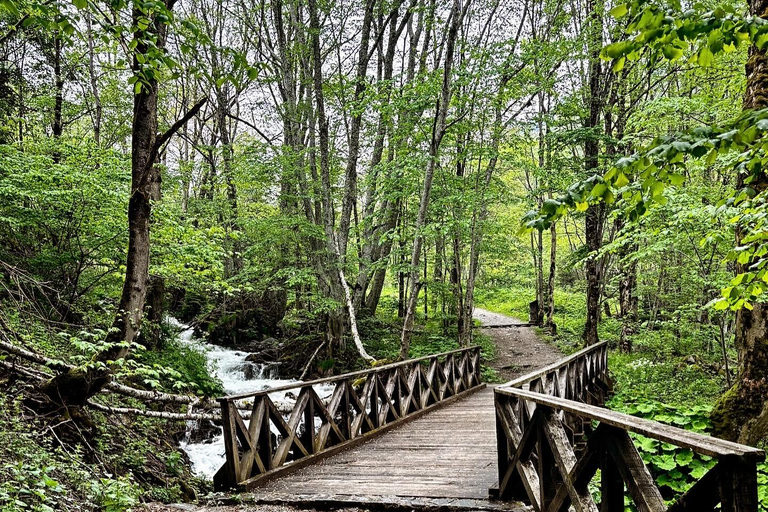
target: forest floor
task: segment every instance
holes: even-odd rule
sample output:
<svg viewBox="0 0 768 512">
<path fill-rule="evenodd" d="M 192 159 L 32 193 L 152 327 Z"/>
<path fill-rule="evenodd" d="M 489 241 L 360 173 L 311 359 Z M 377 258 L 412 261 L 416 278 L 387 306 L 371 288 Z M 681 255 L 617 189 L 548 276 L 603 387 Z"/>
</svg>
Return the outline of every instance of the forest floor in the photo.
<svg viewBox="0 0 768 512">
<path fill-rule="evenodd" d="M 564 356 L 560 351 L 537 335 L 534 328 L 526 326 L 518 319 L 510 316 L 478 308 L 475 308 L 473 317 L 484 326 L 523 324 L 521 327 L 506 327 L 482 329 L 483 333 L 489 336 L 493 339 L 496 348 L 495 359 L 488 365 L 496 370 L 501 379 L 506 382 L 524 374 L 552 363 Z"/>
</svg>

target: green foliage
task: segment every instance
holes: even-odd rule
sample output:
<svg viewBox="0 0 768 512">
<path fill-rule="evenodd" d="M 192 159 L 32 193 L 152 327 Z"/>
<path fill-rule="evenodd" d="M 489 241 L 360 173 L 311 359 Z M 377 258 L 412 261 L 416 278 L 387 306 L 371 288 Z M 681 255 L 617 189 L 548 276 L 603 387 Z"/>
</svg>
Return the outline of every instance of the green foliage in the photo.
<svg viewBox="0 0 768 512">
<path fill-rule="evenodd" d="M 45 512 L 52 512 L 57 501 L 57 496 L 64 492 L 63 487 L 51 476 L 55 468 L 48 466 L 41 467 L 33 463 L 17 462 L 19 463 L 7 463 L 3 465 L 2 470 L 7 479 L 0 486 L 0 508 L 3 512 L 19 510 L 31 510 Z"/>
<path fill-rule="evenodd" d="M 192 345 L 185 345 L 174 339 L 163 344 L 163 348 L 159 351 L 139 351 L 136 356 L 141 365 L 146 370 L 135 372 L 144 377 L 144 384 L 153 388 L 166 389 L 174 391 L 192 392 L 209 397 L 221 396 L 224 390 L 220 381 L 211 374 L 206 356 L 203 348 Z M 175 373 L 170 372 L 171 368 Z"/>
<path fill-rule="evenodd" d="M 130 508 L 139 504 L 139 499 L 142 493 L 140 488 L 135 485 L 129 476 L 120 476 L 115 479 L 105 478 L 92 482 L 91 488 L 95 504 L 99 506 L 105 512 L 122 512 L 130 510 Z"/>
<path fill-rule="evenodd" d="M 679 447 L 637 434 L 630 433 L 635 445 L 640 453 L 643 460 L 651 471 L 667 503 L 671 504 L 707 473 L 718 461 L 705 455 L 695 453 L 689 449 Z M 618 394 L 607 404 L 611 409 L 706 435 L 711 428 L 710 415 L 712 407 L 708 405 L 670 405 L 649 399 L 636 399 L 626 400 L 624 396 Z M 765 485 L 768 481 L 768 463 L 758 464 L 758 492 L 761 512 L 768 510 L 768 490 Z M 626 507 L 627 512 L 634 509 Z"/>
</svg>

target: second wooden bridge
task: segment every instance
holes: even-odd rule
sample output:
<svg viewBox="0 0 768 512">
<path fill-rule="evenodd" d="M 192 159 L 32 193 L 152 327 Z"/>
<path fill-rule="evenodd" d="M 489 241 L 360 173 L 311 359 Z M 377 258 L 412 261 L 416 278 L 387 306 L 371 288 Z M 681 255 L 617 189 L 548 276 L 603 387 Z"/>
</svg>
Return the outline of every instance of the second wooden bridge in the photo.
<svg viewBox="0 0 768 512">
<path fill-rule="evenodd" d="M 765 458 L 760 450 L 614 412 L 603 407 L 608 391 L 607 346 L 599 343 L 554 364 L 493 389 L 486 389 L 480 378 L 480 347 L 472 347 L 306 383 L 221 399 L 227 461 L 213 480 L 218 489 L 251 490 L 260 502 L 301 503 L 331 507 L 343 506 L 462 509 L 560 511 L 623 512 L 625 494 L 641 512 L 713 511 L 719 503 L 722 511 L 749 512 L 758 511 L 756 465 Z M 683 495 L 667 501 L 634 445 L 630 432 L 717 459 L 717 464 Z M 297 399 L 290 412 L 280 411 L 269 395 L 291 391 Z M 598 503 L 589 488 L 590 481 L 600 490 Z M 327 398 L 320 398 L 317 389 L 333 390 Z"/>
</svg>

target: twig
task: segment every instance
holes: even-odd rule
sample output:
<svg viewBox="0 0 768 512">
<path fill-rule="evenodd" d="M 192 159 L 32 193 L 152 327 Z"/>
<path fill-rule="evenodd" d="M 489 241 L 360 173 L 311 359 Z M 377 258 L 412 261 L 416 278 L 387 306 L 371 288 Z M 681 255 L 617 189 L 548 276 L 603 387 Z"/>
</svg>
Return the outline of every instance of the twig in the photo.
<svg viewBox="0 0 768 512">
<path fill-rule="evenodd" d="M 305 377 L 307 373 L 312 362 L 315 358 L 319 352 L 326 344 L 326 342 L 322 342 L 318 347 L 312 355 L 304 368 L 299 380 L 304 380 Z"/>
</svg>

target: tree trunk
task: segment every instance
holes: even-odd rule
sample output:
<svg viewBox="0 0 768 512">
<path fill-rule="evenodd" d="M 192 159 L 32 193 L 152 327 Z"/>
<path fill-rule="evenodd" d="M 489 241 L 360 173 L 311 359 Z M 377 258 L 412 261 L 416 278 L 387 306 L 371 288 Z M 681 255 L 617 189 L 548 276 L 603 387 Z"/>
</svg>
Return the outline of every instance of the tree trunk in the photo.
<svg viewBox="0 0 768 512">
<path fill-rule="evenodd" d="M 554 334 L 556 331 L 556 325 L 554 321 L 555 302 L 554 298 L 556 267 L 557 245 L 557 227 L 556 223 L 553 223 L 550 229 L 550 262 L 548 278 L 547 295 L 546 327 Z"/>
<path fill-rule="evenodd" d="M 594 174 L 598 168 L 599 142 L 595 130 L 598 126 L 602 106 L 601 69 L 600 51 L 602 47 L 602 14 L 598 12 L 594 0 L 587 0 L 588 43 L 590 58 L 588 72 L 589 90 L 588 98 L 589 114 L 584 126 L 589 130 L 584 146 L 585 168 L 588 175 Z M 588 207 L 585 217 L 585 234 L 587 247 L 590 254 L 585 261 L 585 271 L 587 283 L 586 292 L 587 315 L 583 336 L 586 346 L 600 342 L 597 331 L 600 315 L 600 282 L 601 278 L 600 263 L 597 253 L 602 245 L 605 210 L 604 202 Z"/>
<path fill-rule="evenodd" d="M 351 295 L 344 276 L 342 259 L 334 230 L 334 211 L 331 193 L 330 160 L 330 149 L 328 120 L 326 116 L 323 90 L 322 63 L 320 43 L 320 23 L 317 5 L 317 0 L 308 0 L 311 39 L 314 95 L 317 111 L 322 191 L 323 222 L 326 240 L 326 247 L 330 266 L 337 270 L 332 272 L 330 281 L 332 298 L 346 304 L 347 313 L 356 346 L 361 357 L 370 361 L 374 360 L 364 349 L 357 332 L 356 318 Z M 343 328 L 344 322 L 343 307 L 329 313 L 327 320 L 327 333 L 329 350 L 332 351 L 335 345 L 343 349 Z"/>
<path fill-rule="evenodd" d="M 94 356 L 93 361 L 104 365 L 93 365 L 85 369 L 76 368 L 53 378 L 43 386 L 44 392 L 53 400 L 64 405 L 82 406 L 92 396 L 100 391 L 112 378 L 111 362 L 126 357 L 130 343 L 134 341 L 140 329 L 147 290 L 150 249 L 150 221 L 154 174 L 158 172 L 155 163 L 156 156 L 158 84 L 156 80 L 144 78 L 140 92 L 133 97 L 131 173 L 131 192 L 128 208 L 129 240 L 125 278 L 117 313 L 106 340 L 111 346 Z M 137 43 L 135 55 L 145 54 L 147 50 L 146 41 L 154 39 L 158 48 L 164 49 L 168 26 L 155 20 L 146 30 L 137 32 L 135 36 Z M 144 13 L 138 8 L 133 9 L 134 24 Z M 137 73 L 143 68 L 134 55 L 133 70 Z M 167 8 L 172 9 L 172 2 Z"/>
<path fill-rule="evenodd" d="M 98 147 L 100 144 L 100 138 L 102 118 L 102 113 L 103 109 L 98 88 L 98 82 L 95 65 L 95 56 L 93 31 L 91 15 L 90 11 L 86 11 L 86 25 L 87 27 L 89 76 L 92 96 L 93 94 L 94 111 L 92 117 L 92 121 L 94 133 L 94 141 Z"/>
<path fill-rule="evenodd" d="M 149 350 L 157 350 L 160 346 L 162 321 L 164 312 L 165 284 L 164 278 L 153 274 L 149 279 L 148 289 L 144 311 L 145 311 L 144 320 L 147 324 L 142 330 L 137 341 Z"/>
<path fill-rule="evenodd" d="M 735 343 L 739 352 L 740 370 L 738 381 L 719 399 L 712 413 L 713 433 L 719 437 L 754 445 L 768 437 L 768 331 L 768 303 L 755 302 L 751 310 L 742 307 L 736 314 Z M 747 84 L 743 105 L 744 109 L 763 109 L 768 107 L 768 57 L 765 51 L 751 46 L 746 66 Z M 768 0 L 749 0 L 750 14 L 768 19 Z M 764 171 L 752 178 L 749 186 L 759 193 L 764 193 L 768 188 L 768 174 Z M 745 234 L 737 229 L 736 246 L 741 245 Z M 752 262 L 745 265 L 737 265 L 737 272 L 743 272 Z M 743 187 L 746 176 L 740 174 L 738 186 Z"/>
<path fill-rule="evenodd" d="M 439 149 L 447 128 L 447 115 L 452 95 L 451 85 L 454 50 L 459 28 L 463 19 L 462 0 L 454 0 L 451 15 L 451 24 L 447 36 L 443 75 L 443 81 L 440 100 L 436 110 L 429 155 L 429 162 L 425 173 L 423 187 L 415 227 L 415 232 L 411 262 L 410 291 L 401 337 L 401 345 L 400 358 L 405 360 L 408 356 L 420 286 L 419 279 L 419 263 L 423 238 L 423 230 L 425 226 L 431 190 L 433 176 L 436 168 Z"/>
<path fill-rule="evenodd" d="M 52 130 L 54 138 L 60 138 L 63 132 L 62 107 L 63 109 L 63 92 L 64 80 L 61 67 L 62 55 L 62 42 L 60 34 L 57 31 L 54 36 L 54 60 L 53 65 L 54 69 L 55 89 L 53 121 Z M 58 154 L 55 159 L 58 160 Z"/>
<path fill-rule="evenodd" d="M 359 154 L 363 109 L 359 106 L 366 88 L 366 77 L 369 59 L 369 48 L 371 27 L 376 0 L 366 0 L 362 29 L 360 46 L 358 54 L 354 94 L 352 105 L 353 112 L 350 129 L 349 140 L 349 152 L 345 172 L 345 181 L 338 237 L 338 249 L 343 262 L 346 257 L 352 210 L 357 197 L 357 162 Z"/>
</svg>

